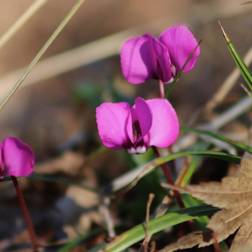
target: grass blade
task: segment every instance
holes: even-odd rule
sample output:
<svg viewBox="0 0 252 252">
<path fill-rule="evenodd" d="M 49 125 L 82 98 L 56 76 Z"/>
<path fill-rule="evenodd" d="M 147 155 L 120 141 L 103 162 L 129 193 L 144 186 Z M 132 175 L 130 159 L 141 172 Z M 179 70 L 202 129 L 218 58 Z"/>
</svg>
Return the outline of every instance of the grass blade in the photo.
<svg viewBox="0 0 252 252">
<path fill-rule="evenodd" d="M 238 53 L 230 39 L 224 29 L 220 21 L 219 24 L 223 34 L 225 40 L 229 51 L 235 62 L 237 66 L 240 70 L 243 77 L 246 83 L 247 88 L 252 92 L 252 76 L 249 69 L 248 68 L 244 62 L 242 58 Z"/>
<path fill-rule="evenodd" d="M 192 132 L 198 135 L 205 135 L 213 138 L 223 142 L 227 143 L 231 145 L 239 150 L 251 153 L 252 155 L 252 147 L 241 142 L 235 141 L 226 137 L 222 135 L 218 134 L 215 132 L 204 130 L 192 128 L 183 128 L 183 129 L 186 133 L 187 131 Z"/>
<path fill-rule="evenodd" d="M 33 59 L 24 72 L 20 78 L 11 89 L 1 102 L 0 105 L 0 110 L 6 105 L 9 100 L 15 93 L 22 84 L 24 80 L 28 77 L 32 70 L 47 50 L 60 33 L 75 14 L 85 0 L 78 0 L 74 5 L 72 8 L 64 18 L 59 25 L 52 34 Z"/>
<path fill-rule="evenodd" d="M 133 188 L 143 177 L 147 175 L 159 166 L 167 162 L 174 160 L 178 158 L 192 156 L 197 156 L 210 157 L 224 160 L 237 163 L 240 163 L 241 159 L 240 157 L 233 155 L 221 152 L 211 151 L 183 151 L 179 152 L 173 153 L 172 154 L 162 157 L 157 158 L 151 161 L 145 165 L 143 169 L 129 184 L 127 188 L 127 190 L 129 190 Z"/>
<path fill-rule="evenodd" d="M 156 218 L 149 221 L 148 226 L 148 231 L 147 231 L 149 235 L 154 235 L 154 234 L 173 226 L 190 220 L 195 219 L 199 216 L 207 215 L 207 214 L 215 212 L 218 209 L 208 206 L 201 206 L 199 207 L 195 207 L 182 210 L 178 212 L 170 212 L 162 216 Z M 145 228 L 143 223 L 134 227 L 120 235 L 112 242 L 106 246 L 103 251 L 108 252 L 117 252 L 124 251 L 131 246 L 145 238 Z"/>
<path fill-rule="evenodd" d="M 48 0 L 37 0 L 32 3 L 32 4 L 16 21 L 0 38 L 0 47 L 1 49 L 21 27 L 37 12 L 47 1 Z"/>
</svg>

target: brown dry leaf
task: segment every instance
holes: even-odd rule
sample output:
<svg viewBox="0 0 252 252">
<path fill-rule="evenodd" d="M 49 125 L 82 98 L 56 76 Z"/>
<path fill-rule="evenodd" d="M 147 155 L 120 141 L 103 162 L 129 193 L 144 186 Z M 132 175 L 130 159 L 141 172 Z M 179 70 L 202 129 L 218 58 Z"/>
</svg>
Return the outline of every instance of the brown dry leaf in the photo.
<svg viewBox="0 0 252 252">
<path fill-rule="evenodd" d="M 169 245 L 160 251 L 165 252 L 170 252 L 182 249 L 194 247 L 194 246 L 203 247 L 210 245 L 214 243 L 214 238 L 219 242 L 221 242 L 236 231 L 238 230 L 229 252 L 247 252 L 252 251 L 252 155 L 248 154 L 245 154 L 242 160 L 239 171 L 235 175 L 226 177 L 220 182 L 212 182 L 194 186 L 188 186 L 184 191 L 189 193 L 193 196 L 204 201 L 206 203 L 222 209 L 213 215 L 208 224 L 207 228 L 213 232 L 210 236 L 206 234 L 206 232 L 199 231 L 189 234 L 184 237 L 180 238 L 177 242 Z"/>
</svg>

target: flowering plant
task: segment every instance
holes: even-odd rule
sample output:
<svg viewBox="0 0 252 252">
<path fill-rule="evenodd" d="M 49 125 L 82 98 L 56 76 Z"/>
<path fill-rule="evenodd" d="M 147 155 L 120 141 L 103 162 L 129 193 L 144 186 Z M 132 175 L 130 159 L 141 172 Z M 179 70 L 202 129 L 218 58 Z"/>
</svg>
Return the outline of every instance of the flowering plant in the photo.
<svg viewBox="0 0 252 252">
<path fill-rule="evenodd" d="M 148 34 L 143 35 L 128 39 L 123 45 L 121 51 L 121 63 L 122 73 L 129 83 L 136 84 L 140 84 L 149 79 L 158 79 L 165 83 L 171 82 L 180 71 L 186 73 L 192 70 L 194 67 L 200 54 L 200 49 L 197 41 L 189 29 L 183 25 L 177 25 L 169 28 L 162 32 L 158 38 Z"/>
<path fill-rule="evenodd" d="M 100 105 L 96 110 L 97 123 L 99 134 L 103 144 L 108 148 L 117 149 L 123 148 L 128 150 L 128 152 L 133 154 L 138 153 L 142 153 L 146 151 L 148 147 L 153 146 L 163 148 L 165 148 L 174 143 L 179 133 L 179 124 L 176 112 L 168 100 L 159 98 L 146 100 L 139 97 L 135 99 L 135 104 L 132 106 L 125 102 L 113 103 L 106 102 Z"/>
</svg>

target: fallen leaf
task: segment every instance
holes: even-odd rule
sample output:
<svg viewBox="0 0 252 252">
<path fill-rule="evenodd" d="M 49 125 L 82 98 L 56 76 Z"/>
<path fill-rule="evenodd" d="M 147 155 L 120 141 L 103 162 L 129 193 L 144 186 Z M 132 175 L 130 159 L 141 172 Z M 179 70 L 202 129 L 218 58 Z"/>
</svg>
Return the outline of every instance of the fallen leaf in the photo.
<svg viewBox="0 0 252 252">
<path fill-rule="evenodd" d="M 204 247 L 212 244 L 216 241 L 221 242 L 236 231 L 237 233 L 230 248 L 230 252 L 247 252 L 252 251 L 252 155 L 246 153 L 243 158 L 239 169 L 235 175 L 226 177 L 220 182 L 210 182 L 199 185 L 189 186 L 185 188 L 174 188 L 180 191 L 186 192 L 210 205 L 220 208 L 221 210 L 214 214 L 207 225 L 208 232 L 202 231 L 197 231 L 189 234 L 181 238 L 176 242 L 167 246 L 160 251 L 165 252 L 170 252 L 182 249 L 190 248 L 198 245 L 198 247 Z"/>
</svg>

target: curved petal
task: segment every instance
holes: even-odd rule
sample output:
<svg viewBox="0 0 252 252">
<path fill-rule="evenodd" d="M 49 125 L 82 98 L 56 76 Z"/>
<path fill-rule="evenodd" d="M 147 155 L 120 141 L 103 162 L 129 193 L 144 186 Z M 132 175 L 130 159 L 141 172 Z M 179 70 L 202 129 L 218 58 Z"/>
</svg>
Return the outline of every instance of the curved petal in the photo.
<svg viewBox="0 0 252 252">
<path fill-rule="evenodd" d="M 165 99 L 149 99 L 151 100 L 146 100 L 147 104 L 148 104 L 152 114 L 152 125 L 149 132 L 149 145 L 151 146 L 155 146 L 160 148 L 164 148 L 169 146 L 175 142 L 179 134 L 179 123 L 177 115 L 175 110 L 169 102 Z"/>
<path fill-rule="evenodd" d="M 163 44 L 157 39 L 156 38 L 152 38 L 150 41 L 150 50 L 152 51 L 152 55 L 153 61 L 155 64 L 155 71 L 154 78 L 162 81 L 165 83 L 169 82 L 173 76 L 172 75 L 172 71 L 171 67 L 172 67 L 170 58 L 169 53 L 167 47 Z"/>
<path fill-rule="evenodd" d="M 127 102 L 111 103 L 105 102 L 96 108 L 96 119 L 98 130 L 99 135 L 103 144 L 104 145 L 109 148 L 116 149 L 123 148 L 123 145 L 127 142 L 127 138 L 126 127 L 128 118 L 130 115 L 130 106 Z"/>
<path fill-rule="evenodd" d="M 133 84 L 140 84 L 153 77 L 155 69 L 154 68 L 154 64 L 150 49 L 151 37 L 150 35 L 141 35 L 143 36 L 138 36 L 130 39 L 125 42 L 122 47 L 120 52 L 121 64 L 122 73 L 127 81 Z"/>
<path fill-rule="evenodd" d="M 175 65 L 177 71 L 182 70 L 183 66 L 184 67 L 183 72 L 188 72 L 193 69 L 195 65 L 200 54 L 200 49 L 197 41 L 190 30 L 184 25 L 178 25 L 169 28 L 163 32 L 162 33 L 160 37 L 160 41 L 166 45 L 169 51 L 172 63 L 173 64 Z M 185 66 L 183 65 L 187 62 Z"/>
<path fill-rule="evenodd" d="M 30 147 L 19 139 L 14 137 L 8 137 L 3 140 L 3 141 L 0 147 L 1 147 L 1 165 L 3 165 L 4 169 L 4 176 L 13 176 L 17 177 L 22 176 L 28 176 L 32 173 L 35 162 L 35 157 L 33 152 Z"/>
<path fill-rule="evenodd" d="M 139 123 L 141 131 L 142 136 L 145 136 L 149 131 L 151 127 L 152 123 L 152 115 L 149 107 L 145 100 L 143 98 L 137 97 L 135 101 L 135 107 L 134 107 L 137 119 Z"/>
</svg>

